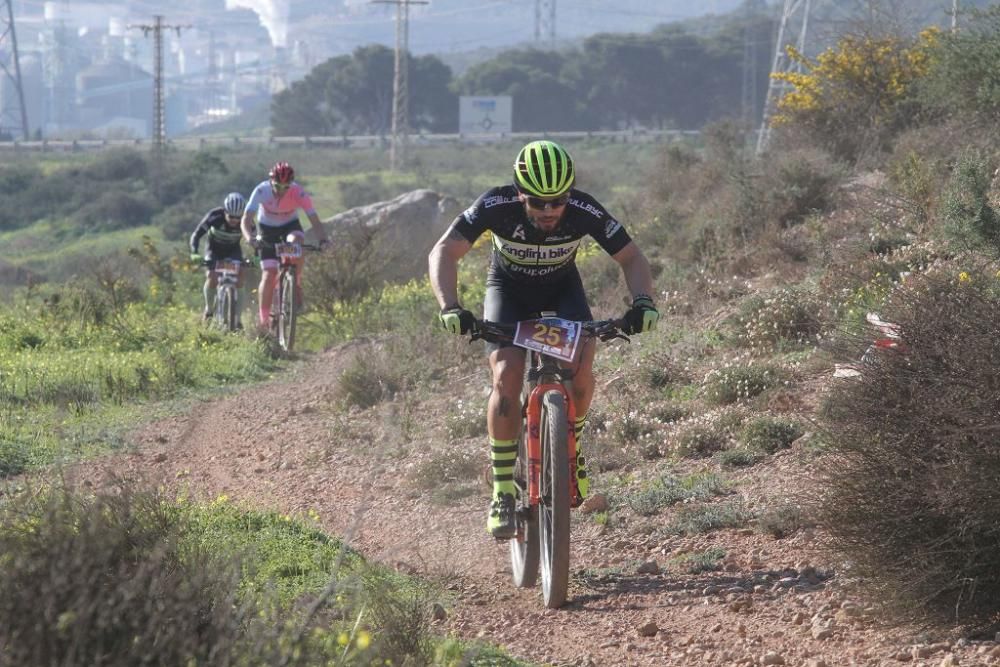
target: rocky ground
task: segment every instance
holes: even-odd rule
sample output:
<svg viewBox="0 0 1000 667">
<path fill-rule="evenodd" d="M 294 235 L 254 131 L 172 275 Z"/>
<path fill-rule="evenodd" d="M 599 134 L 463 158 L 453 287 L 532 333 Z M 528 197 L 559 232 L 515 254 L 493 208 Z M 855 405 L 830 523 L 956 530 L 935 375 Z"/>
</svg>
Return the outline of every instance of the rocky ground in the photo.
<svg viewBox="0 0 1000 667">
<path fill-rule="evenodd" d="M 753 530 L 728 530 L 692 537 L 662 537 L 600 524 L 581 512 L 574 519 L 570 601 L 562 610 L 545 610 L 538 589 L 518 590 L 511 585 L 507 546 L 495 543 L 484 531 L 486 490 L 451 501 L 430 502 L 409 473 L 445 444 L 393 442 L 384 424 L 361 423 L 330 407 L 332 392 L 349 350 L 341 348 L 321 354 L 271 382 L 203 403 L 187 414 L 154 421 L 133 434 L 132 452 L 84 465 L 75 474 L 80 483 L 99 486 L 116 475 L 138 476 L 209 499 L 224 494 L 257 507 L 304 514 L 314 509 L 328 533 L 340 535 L 368 557 L 409 572 L 447 578 L 454 597 L 436 624 L 441 633 L 496 643 L 525 660 L 554 665 L 926 665 L 1000 665 L 1000 644 L 990 641 L 948 640 L 881 625 L 878 612 L 848 591 L 836 567 L 824 558 L 822 532 L 810 528 L 780 540 Z M 749 493 L 764 493 L 775 484 L 787 484 L 802 474 L 791 451 L 753 469 L 744 483 Z M 726 552 L 721 571 L 684 574 L 666 564 L 680 554 L 701 552 L 719 546 Z M 484 443 L 474 440 L 455 447 L 486 459 Z M 411 418 L 435 419 L 432 409 Z"/>
</svg>

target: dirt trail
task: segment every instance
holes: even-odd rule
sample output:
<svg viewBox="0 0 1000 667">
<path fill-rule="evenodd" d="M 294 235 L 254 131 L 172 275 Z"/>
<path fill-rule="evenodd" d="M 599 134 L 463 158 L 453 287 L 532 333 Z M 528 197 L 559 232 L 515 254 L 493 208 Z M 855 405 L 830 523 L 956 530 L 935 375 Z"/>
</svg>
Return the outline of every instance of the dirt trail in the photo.
<svg viewBox="0 0 1000 667">
<path fill-rule="evenodd" d="M 518 590 L 511 585 L 506 545 L 498 545 L 484 533 L 486 493 L 445 506 L 426 502 L 402 473 L 427 453 L 418 446 L 380 456 L 380 431 L 368 424 L 353 424 L 354 437 L 334 436 L 344 422 L 329 407 L 335 382 L 350 354 L 346 348 L 321 354 L 273 381 L 204 403 L 187 414 L 155 421 L 133 434 L 134 452 L 85 464 L 77 473 L 80 480 L 99 485 L 114 475 L 138 476 L 169 487 L 187 487 L 197 497 L 213 498 L 221 494 L 265 508 L 300 514 L 315 509 L 326 531 L 341 536 L 367 556 L 413 573 L 449 574 L 457 597 L 439 631 L 492 642 L 527 660 L 560 665 L 811 665 L 886 664 L 941 665 L 951 653 L 964 665 L 995 664 L 1000 651 L 994 642 L 918 645 L 900 633 L 880 630 L 872 613 L 841 594 L 837 579 L 815 550 L 819 538 L 807 530 L 780 541 L 750 530 L 716 532 L 706 536 L 662 538 L 624 524 L 608 530 L 582 514 L 574 517 L 570 603 L 560 611 L 544 610 L 538 589 Z M 715 547 L 725 548 L 724 568 L 716 573 L 682 574 L 669 560 Z M 751 493 L 765 493 L 768 479 L 787 479 L 800 473 L 791 456 L 776 458 L 763 479 L 746 481 Z"/>
</svg>

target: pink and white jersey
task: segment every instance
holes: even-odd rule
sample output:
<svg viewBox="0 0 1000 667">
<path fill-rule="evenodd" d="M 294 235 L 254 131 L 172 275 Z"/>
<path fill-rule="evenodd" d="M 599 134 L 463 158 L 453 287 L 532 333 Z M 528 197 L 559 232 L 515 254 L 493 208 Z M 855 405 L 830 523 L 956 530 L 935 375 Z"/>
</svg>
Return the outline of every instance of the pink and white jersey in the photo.
<svg viewBox="0 0 1000 667">
<path fill-rule="evenodd" d="M 309 194 L 298 183 L 293 182 L 289 188 L 279 195 L 275 193 L 269 180 L 265 180 L 255 187 L 246 206 L 246 211 L 252 215 L 256 213 L 258 224 L 269 226 L 278 226 L 288 223 L 297 217 L 297 212 L 300 208 L 308 215 L 316 212 Z"/>
</svg>

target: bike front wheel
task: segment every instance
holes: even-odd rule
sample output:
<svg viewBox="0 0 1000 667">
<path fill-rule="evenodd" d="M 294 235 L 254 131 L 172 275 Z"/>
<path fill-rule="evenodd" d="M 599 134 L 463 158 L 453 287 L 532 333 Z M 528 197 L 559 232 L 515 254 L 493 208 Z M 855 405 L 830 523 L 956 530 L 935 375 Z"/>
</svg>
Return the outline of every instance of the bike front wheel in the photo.
<svg viewBox="0 0 1000 667">
<path fill-rule="evenodd" d="M 295 267 L 290 267 L 287 271 L 283 272 L 280 279 L 279 294 L 280 306 L 278 311 L 277 330 L 278 343 L 282 350 L 289 353 L 292 349 L 295 341 L 297 310 L 295 302 Z"/>
<path fill-rule="evenodd" d="M 220 290 L 221 294 L 217 298 L 217 312 L 216 317 L 221 326 L 228 331 L 236 331 L 238 321 L 236 307 L 235 288 L 230 285 L 226 285 Z"/>
<path fill-rule="evenodd" d="M 522 435 L 519 442 L 517 458 L 514 471 L 515 483 L 518 489 L 516 522 L 517 534 L 509 543 L 514 586 L 524 588 L 532 587 L 537 583 L 540 557 L 540 549 L 538 507 L 530 505 L 528 486 L 529 477 L 526 429 L 522 429 Z"/>
<path fill-rule="evenodd" d="M 567 598 L 569 574 L 570 540 L 570 488 L 568 446 L 568 416 L 566 400 L 561 392 L 554 390 L 545 393 L 542 399 L 541 445 L 542 467 L 539 513 L 542 589 L 545 606 L 549 608 L 557 608 L 563 605 Z"/>
</svg>

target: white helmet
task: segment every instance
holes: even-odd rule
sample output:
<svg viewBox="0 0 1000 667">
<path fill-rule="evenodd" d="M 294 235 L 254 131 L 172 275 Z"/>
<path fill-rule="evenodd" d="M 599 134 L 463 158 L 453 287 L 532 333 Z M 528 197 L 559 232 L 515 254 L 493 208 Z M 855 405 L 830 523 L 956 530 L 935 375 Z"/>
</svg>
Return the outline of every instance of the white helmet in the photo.
<svg viewBox="0 0 1000 667">
<path fill-rule="evenodd" d="M 246 205 L 245 198 L 238 192 L 231 192 L 226 196 L 223 204 L 226 214 L 236 217 L 243 215 Z"/>
</svg>

